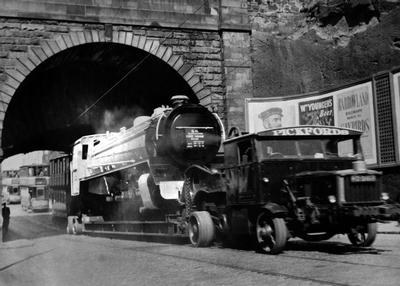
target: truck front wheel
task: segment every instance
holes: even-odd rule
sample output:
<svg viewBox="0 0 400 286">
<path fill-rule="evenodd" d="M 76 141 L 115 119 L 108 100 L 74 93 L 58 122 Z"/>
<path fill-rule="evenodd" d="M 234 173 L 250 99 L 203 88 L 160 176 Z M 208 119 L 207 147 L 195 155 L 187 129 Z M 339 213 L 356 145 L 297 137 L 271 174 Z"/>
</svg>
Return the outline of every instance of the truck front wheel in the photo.
<svg viewBox="0 0 400 286">
<path fill-rule="evenodd" d="M 362 247 L 366 247 L 371 246 L 374 242 L 376 238 L 377 230 L 377 223 L 367 223 L 369 224 L 357 226 L 353 228 L 352 228 L 350 233 L 348 233 L 348 237 L 351 243 L 355 246 Z"/>
<path fill-rule="evenodd" d="M 189 221 L 189 237 L 192 244 L 197 247 L 205 247 L 209 246 L 212 242 L 215 236 L 215 228 L 214 224 L 210 215 L 207 211 L 196 211 L 191 214 Z"/>
<path fill-rule="evenodd" d="M 257 217 L 256 233 L 257 245 L 260 250 L 265 253 L 276 254 L 282 251 L 286 245 L 288 234 L 287 228 L 285 222 L 282 218 L 272 218 L 269 213 L 263 212 Z"/>
</svg>

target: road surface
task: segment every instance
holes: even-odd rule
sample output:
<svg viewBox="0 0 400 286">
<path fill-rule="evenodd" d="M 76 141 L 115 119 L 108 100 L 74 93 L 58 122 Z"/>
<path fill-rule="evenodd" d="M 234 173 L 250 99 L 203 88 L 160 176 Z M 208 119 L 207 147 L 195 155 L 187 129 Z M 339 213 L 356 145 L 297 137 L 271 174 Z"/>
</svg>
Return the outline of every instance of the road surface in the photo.
<svg viewBox="0 0 400 286">
<path fill-rule="evenodd" d="M 53 223 L 49 214 L 18 214 L 17 206 L 12 206 L 11 229 L 10 241 L 0 245 L 0 285 L 111 285 L 298 285 L 399 285 L 400 277 L 400 234 L 379 234 L 373 247 L 360 249 L 352 247 L 345 236 L 336 236 L 329 241 L 314 243 L 310 243 L 299 240 L 290 240 L 287 248 L 282 254 L 274 256 L 257 253 L 252 250 L 243 250 L 223 248 L 216 246 L 209 248 L 195 248 L 189 245 L 178 245 L 130 241 L 94 237 L 65 235 L 64 223 Z"/>
</svg>

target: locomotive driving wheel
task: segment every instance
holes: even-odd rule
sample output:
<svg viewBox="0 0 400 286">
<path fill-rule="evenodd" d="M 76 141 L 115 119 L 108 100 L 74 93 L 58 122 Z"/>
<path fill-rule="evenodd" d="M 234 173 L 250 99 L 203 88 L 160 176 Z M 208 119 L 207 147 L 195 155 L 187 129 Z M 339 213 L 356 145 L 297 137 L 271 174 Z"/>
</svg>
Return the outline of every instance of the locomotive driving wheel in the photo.
<svg viewBox="0 0 400 286">
<path fill-rule="evenodd" d="M 285 221 L 281 218 L 275 218 L 271 217 L 269 213 L 263 212 L 257 217 L 256 233 L 257 245 L 259 249 L 263 252 L 272 254 L 276 254 L 282 251 L 286 244 L 288 235 L 286 226 Z"/>
<path fill-rule="evenodd" d="M 197 247 L 206 247 L 210 245 L 213 240 L 215 236 L 215 227 L 211 217 L 209 213 L 205 211 L 196 211 L 191 214 L 189 221 L 189 237 L 192 244 Z"/>
<path fill-rule="evenodd" d="M 351 243 L 355 246 L 362 247 L 366 247 L 371 246 L 374 242 L 376 238 L 377 230 L 377 223 L 369 223 L 365 225 L 359 225 L 351 229 L 351 232 L 347 234 L 348 237 Z"/>
</svg>

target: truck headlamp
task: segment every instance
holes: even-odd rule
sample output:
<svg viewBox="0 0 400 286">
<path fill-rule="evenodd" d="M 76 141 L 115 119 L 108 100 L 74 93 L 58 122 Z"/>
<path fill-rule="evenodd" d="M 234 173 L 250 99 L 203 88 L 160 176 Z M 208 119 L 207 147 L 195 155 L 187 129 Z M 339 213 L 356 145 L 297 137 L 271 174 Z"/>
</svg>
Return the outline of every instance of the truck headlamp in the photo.
<svg viewBox="0 0 400 286">
<path fill-rule="evenodd" d="M 328 195 L 328 199 L 330 203 L 336 203 L 336 197 L 334 195 L 330 195 L 329 197 Z"/>
<path fill-rule="evenodd" d="M 381 195 L 381 199 L 385 201 L 389 200 L 389 194 L 385 192 L 382 192 Z"/>
</svg>

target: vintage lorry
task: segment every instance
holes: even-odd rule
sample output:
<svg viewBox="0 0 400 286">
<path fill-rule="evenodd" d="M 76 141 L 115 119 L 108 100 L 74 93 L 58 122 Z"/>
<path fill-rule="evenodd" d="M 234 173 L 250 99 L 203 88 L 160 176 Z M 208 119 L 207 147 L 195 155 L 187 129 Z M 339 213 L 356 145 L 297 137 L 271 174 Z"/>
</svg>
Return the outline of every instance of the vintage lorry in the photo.
<svg viewBox="0 0 400 286">
<path fill-rule="evenodd" d="M 381 172 L 367 169 L 363 156 L 360 140 L 362 132 L 354 130 L 328 126 L 299 126 L 273 129 L 253 134 L 240 134 L 224 142 L 224 166 L 214 170 L 193 166 L 187 173 L 190 182 L 188 188 L 192 194 L 192 213 L 189 220 L 189 235 L 192 243 L 197 246 L 208 246 L 217 235 L 227 242 L 253 241 L 261 251 L 274 254 L 282 251 L 289 237 L 299 237 L 308 241 L 315 241 L 328 239 L 336 234 L 346 234 L 354 246 L 369 246 L 374 242 L 377 232 L 377 220 L 387 214 L 387 196 L 384 192 L 381 180 Z"/>
</svg>

